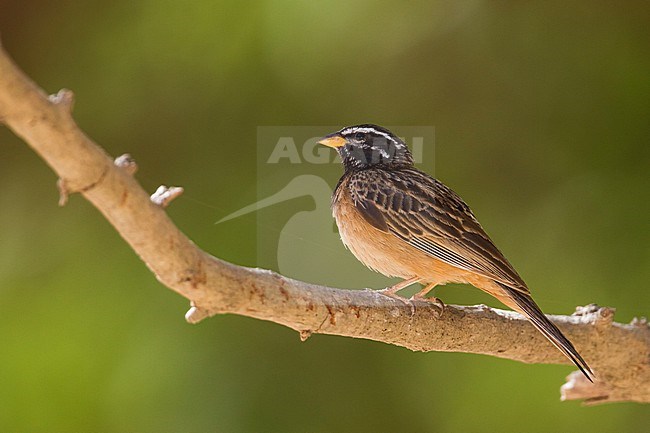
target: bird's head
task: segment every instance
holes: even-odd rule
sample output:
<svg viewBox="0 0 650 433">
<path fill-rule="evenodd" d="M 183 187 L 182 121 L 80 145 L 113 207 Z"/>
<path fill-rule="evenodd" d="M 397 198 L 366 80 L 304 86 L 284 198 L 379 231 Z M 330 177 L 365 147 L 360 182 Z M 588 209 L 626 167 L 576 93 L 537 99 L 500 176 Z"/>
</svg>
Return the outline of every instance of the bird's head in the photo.
<svg viewBox="0 0 650 433">
<path fill-rule="evenodd" d="M 372 167 L 395 168 L 413 166 L 413 158 L 407 146 L 403 141 L 388 130 L 379 126 L 367 124 L 347 127 L 340 130 L 323 138 L 319 143 L 336 149 L 340 156 L 346 170 L 358 170 Z"/>
</svg>

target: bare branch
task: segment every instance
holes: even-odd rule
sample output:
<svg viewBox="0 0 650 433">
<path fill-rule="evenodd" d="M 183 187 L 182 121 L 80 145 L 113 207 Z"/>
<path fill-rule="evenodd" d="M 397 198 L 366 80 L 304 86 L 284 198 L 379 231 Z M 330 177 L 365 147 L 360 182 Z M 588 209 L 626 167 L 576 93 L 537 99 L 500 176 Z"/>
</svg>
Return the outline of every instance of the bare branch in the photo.
<svg viewBox="0 0 650 433">
<path fill-rule="evenodd" d="M 101 212 L 146 264 L 160 282 L 190 300 L 192 305 L 185 318 L 192 324 L 209 316 L 226 313 L 238 314 L 279 323 L 298 331 L 303 341 L 315 333 L 370 339 L 421 351 L 448 351 L 485 354 L 530 363 L 568 364 L 567 360 L 519 314 L 481 306 L 448 306 L 439 318 L 439 310 L 423 302 L 416 302 L 411 306 L 369 290 L 354 291 L 329 288 L 293 280 L 269 271 L 236 266 L 213 257 L 195 246 L 169 219 L 163 209 L 183 189 L 163 189 L 151 199 L 133 177 L 137 167 L 130 157 L 124 156 L 114 161 L 78 128 L 71 115 L 74 98 L 71 91 L 63 90 L 51 98 L 20 71 L 0 47 L 0 119 L 39 154 L 58 175 L 62 204 L 70 193 L 79 192 Z M 620 401 L 650 402 L 650 330 L 646 321 L 638 320 L 628 325 L 613 322 L 613 308 L 581 307 L 573 316 L 549 316 L 576 345 L 595 370 L 597 381 L 592 385 L 573 373 L 562 388 L 563 399 L 585 399 L 592 403 Z"/>
</svg>

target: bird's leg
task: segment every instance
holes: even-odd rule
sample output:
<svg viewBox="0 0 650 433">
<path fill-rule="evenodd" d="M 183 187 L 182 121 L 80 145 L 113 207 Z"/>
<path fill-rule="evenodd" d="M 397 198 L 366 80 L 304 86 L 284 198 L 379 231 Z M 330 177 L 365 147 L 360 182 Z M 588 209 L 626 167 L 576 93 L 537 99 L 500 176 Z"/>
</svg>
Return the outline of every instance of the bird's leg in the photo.
<svg viewBox="0 0 650 433">
<path fill-rule="evenodd" d="M 380 293 L 393 298 L 399 298 L 404 299 L 396 293 L 407 287 L 420 281 L 420 277 L 415 277 L 408 279 L 404 280 L 392 286 L 378 291 Z"/>
<path fill-rule="evenodd" d="M 444 312 L 445 305 L 440 299 L 435 297 L 431 297 L 427 298 L 426 296 L 429 292 L 435 288 L 438 283 L 434 282 L 428 284 L 420 291 L 414 295 L 411 299 L 424 301 L 425 302 L 432 303 L 438 306 L 442 314 L 443 310 Z"/>
<path fill-rule="evenodd" d="M 410 308 L 411 318 L 415 313 L 415 306 L 407 299 L 403 297 L 398 295 L 397 292 L 415 283 L 419 282 L 420 278 L 416 277 L 404 280 L 390 287 L 377 291 L 377 292 L 394 299 L 398 300 Z"/>
</svg>

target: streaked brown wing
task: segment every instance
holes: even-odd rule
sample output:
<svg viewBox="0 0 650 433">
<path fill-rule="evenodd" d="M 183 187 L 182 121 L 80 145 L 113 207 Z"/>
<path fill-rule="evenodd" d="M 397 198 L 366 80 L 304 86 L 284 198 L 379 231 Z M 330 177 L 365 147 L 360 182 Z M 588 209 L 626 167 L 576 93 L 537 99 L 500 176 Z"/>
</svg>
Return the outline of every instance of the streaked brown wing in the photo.
<svg viewBox="0 0 650 433">
<path fill-rule="evenodd" d="M 443 184 L 424 173 L 412 168 L 392 171 L 376 169 L 357 172 L 352 174 L 346 183 L 356 207 L 368 222 L 380 230 L 391 233 L 405 242 L 435 258 L 449 264 L 493 279 L 523 292 L 528 292 L 527 286 L 508 261 L 492 242 L 468 207 L 457 194 Z"/>
</svg>

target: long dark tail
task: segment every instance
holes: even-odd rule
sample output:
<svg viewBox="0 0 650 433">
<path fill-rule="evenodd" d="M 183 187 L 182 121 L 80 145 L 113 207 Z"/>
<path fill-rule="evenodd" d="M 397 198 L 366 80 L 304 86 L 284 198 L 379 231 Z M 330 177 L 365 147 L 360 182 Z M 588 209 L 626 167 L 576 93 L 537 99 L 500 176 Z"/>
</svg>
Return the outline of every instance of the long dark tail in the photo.
<svg viewBox="0 0 650 433">
<path fill-rule="evenodd" d="M 594 375 L 591 369 L 572 344 L 562 333 L 555 324 L 548 319 L 530 296 L 526 294 L 511 288 L 506 285 L 496 282 L 500 286 L 501 286 L 523 313 L 535 327 L 568 358 L 573 362 L 589 381 L 593 382 Z"/>
</svg>

